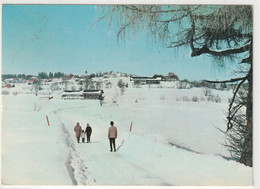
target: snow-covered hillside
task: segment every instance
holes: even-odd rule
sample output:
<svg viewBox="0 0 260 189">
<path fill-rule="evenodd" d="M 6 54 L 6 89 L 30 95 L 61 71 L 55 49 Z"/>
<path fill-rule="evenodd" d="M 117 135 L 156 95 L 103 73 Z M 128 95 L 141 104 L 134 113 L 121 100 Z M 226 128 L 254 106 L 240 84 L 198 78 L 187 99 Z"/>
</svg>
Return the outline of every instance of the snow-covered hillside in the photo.
<svg viewBox="0 0 260 189">
<path fill-rule="evenodd" d="M 104 88 L 105 101 L 101 107 L 98 100 L 61 100 L 59 92 L 41 94 L 37 96 L 30 94 L 26 94 L 24 86 L 15 89 L 19 91 L 18 95 L 13 95 L 14 90 L 8 95 L 3 95 L 2 131 L 3 135 L 2 144 L 2 180 L 4 184 L 20 185 L 139 185 L 202 186 L 206 185 L 217 186 L 252 186 L 252 169 L 230 159 L 230 155 L 227 149 L 222 145 L 225 140 L 225 135 L 218 130 L 226 130 L 225 116 L 228 106 L 228 100 L 232 94 L 230 91 L 211 90 L 212 96 L 218 97 L 219 101 L 208 101 L 205 95 L 205 88 L 177 89 L 177 82 L 167 82 L 156 85 L 134 87 L 128 77 L 108 79 L 112 84 L 110 88 Z M 92 126 L 93 132 L 90 143 L 77 143 L 74 131 L 75 123 L 79 121 L 84 130 L 88 122 Z M 119 132 L 116 142 L 118 152 L 110 152 L 109 143 L 107 136 L 109 124 L 113 120 Z M 119 78 L 130 85 L 123 92 L 117 87 Z M 50 100 L 44 98 L 47 94 L 55 97 Z M 129 132 L 131 122 L 133 123 L 132 132 Z M 51 125 L 47 125 L 46 115 Z"/>
</svg>

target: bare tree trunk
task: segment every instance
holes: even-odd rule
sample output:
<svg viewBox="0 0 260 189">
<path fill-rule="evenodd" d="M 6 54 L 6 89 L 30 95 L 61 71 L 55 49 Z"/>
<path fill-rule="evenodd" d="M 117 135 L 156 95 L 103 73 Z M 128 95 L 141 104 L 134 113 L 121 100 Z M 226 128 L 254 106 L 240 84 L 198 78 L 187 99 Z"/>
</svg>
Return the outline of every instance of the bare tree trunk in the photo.
<svg viewBox="0 0 260 189">
<path fill-rule="evenodd" d="M 253 85 L 252 70 L 252 66 L 248 76 L 249 87 L 248 91 L 247 104 L 246 116 L 247 120 L 245 136 L 244 137 L 244 141 L 243 148 L 240 160 L 240 162 L 248 166 L 252 167 L 253 165 Z"/>
</svg>

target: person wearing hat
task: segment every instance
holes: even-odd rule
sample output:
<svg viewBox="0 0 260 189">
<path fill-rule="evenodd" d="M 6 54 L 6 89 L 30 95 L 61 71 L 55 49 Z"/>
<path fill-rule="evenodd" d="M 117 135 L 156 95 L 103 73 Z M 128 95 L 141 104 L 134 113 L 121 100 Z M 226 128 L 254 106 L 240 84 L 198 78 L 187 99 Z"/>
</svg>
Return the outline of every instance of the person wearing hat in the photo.
<svg viewBox="0 0 260 189">
<path fill-rule="evenodd" d="M 92 133 L 92 129 L 89 124 L 88 122 L 87 124 L 87 128 L 86 126 L 85 132 L 87 136 L 87 143 L 91 142 L 90 141 L 90 137 Z"/>
<path fill-rule="evenodd" d="M 76 133 L 77 142 L 79 143 L 80 139 L 80 137 L 82 129 L 79 122 L 77 122 L 77 124 L 74 128 L 74 130 Z"/>
</svg>

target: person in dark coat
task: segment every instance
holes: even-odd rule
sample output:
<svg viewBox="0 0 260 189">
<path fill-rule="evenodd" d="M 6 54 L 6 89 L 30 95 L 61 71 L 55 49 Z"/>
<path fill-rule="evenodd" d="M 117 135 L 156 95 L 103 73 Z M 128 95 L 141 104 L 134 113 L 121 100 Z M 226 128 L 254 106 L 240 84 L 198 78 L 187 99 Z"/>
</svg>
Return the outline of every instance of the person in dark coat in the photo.
<svg viewBox="0 0 260 189">
<path fill-rule="evenodd" d="M 110 125 L 111 125 L 108 130 L 108 136 L 110 143 L 110 149 L 111 153 L 113 151 L 112 146 L 113 144 L 114 150 L 115 153 L 116 151 L 115 139 L 117 138 L 117 129 L 114 125 L 114 122 L 112 121 L 111 120 Z"/>
<path fill-rule="evenodd" d="M 87 143 L 91 142 L 90 141 L 90 137 L 92 133 L 92 129 L 89 124 L 88 122 L 87 124 L 87 128 L 86 126 L 85 132 L 87 136 Z"/>
<path fill-rule="evenodd" d="M 100 101 L 100 106 L 102 106 L 104 97 L 103 96 L 104 91 L 102 89 L 98 97 L 98 98 Z"/>
<path fill-rule="evenodd" d="M 74 130 L 76 133 L 77 142 L 79 143 L 82 129 L 79 122 L 77 122 L 77 124 L 74 128 Z"/>
</svg>

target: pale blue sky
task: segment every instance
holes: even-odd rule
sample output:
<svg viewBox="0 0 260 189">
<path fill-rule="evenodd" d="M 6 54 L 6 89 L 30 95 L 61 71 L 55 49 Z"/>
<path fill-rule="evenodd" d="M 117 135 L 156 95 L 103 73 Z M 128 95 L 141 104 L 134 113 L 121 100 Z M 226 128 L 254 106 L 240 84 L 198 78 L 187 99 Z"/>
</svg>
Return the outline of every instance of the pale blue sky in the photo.
<svg viewBox="0 0 260 189">
<path fill-rule="evenodd" d="M 38 72 L 62 72 L 83 75 L 86 69 L 90 73 L 113 71 L 117 71 L 144 76 L 152 76 L 155 74 L 161 74 L 165 75 L 169 72 L 174 72 L 181 79 L 197 80 L 206 79 L 216 79 L 220 80 L 232 77 L 231 70 L 232 64 L 220 71 L 214 63 L 214 59 L 204 56 L 190 58 L 190 48 L 184 48 L 177 50 L 165 48 L 151 40 L 149 36 L 145 36 L 145 34 L 138 34 L 134 36 L 128 37 L 123 41 L 117 41 L 116 34 L 116 29 L 113 27 L 109 28 L 105 22 L 100 22 L 91 27 L 98 16 L 98 12 L 93 5 L 3 5 L 2 26 L 2 74 L 38 74 Z"/>
</svg>

